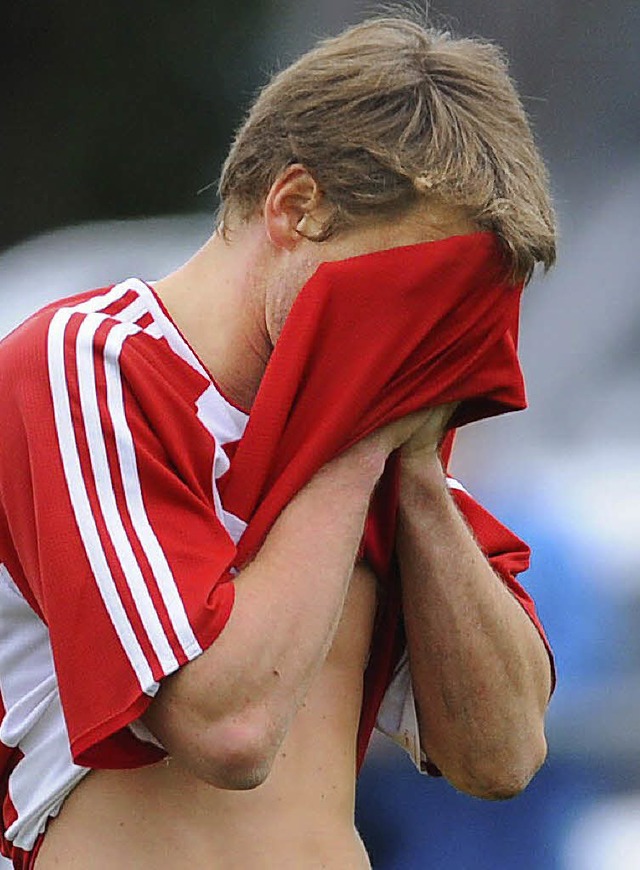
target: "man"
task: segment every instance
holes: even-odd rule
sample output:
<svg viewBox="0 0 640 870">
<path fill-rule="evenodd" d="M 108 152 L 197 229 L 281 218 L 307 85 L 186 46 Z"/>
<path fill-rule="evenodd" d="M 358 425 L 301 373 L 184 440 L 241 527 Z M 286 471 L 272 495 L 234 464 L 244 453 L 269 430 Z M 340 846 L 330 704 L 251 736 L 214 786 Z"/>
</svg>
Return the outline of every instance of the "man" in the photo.
<svg viewBox="0 0 640 870">
<path fill-rule="evenodd" d="M 544 172 L 517 97 L 495 48 L 431 31 L 408 19 L 374 19 L 325 42 L 275 78 L 260 95 L 230 152 L 221 179 L 221 227 L 189 263 L 151 287 L 136 279 L 49 306 L 7 338 L 0 349 L 0 387 L 7 420 L 0 472 L 0 689 L 4 713 L 0 735 L 4 772 L 3 849 L 19 868 L 364 868 L 370 865 L 353 823 L 356 756 L 370 734 L 362 722 L 378 711 L 365 672 L 386 692 L 380 715 L 412 750 L 413 758 L 469 794 L 505 798 L 522 790 L 545 758 L 543 718 L 551 687 L 550 661 L 529 600 L 515 582 L 518 542 L 470 500 L 456 507 L 442 468 L 445 430 L 469 418 L 495 412 L 482 403 L 513 365 L 513 335 L 500 318 L 537 261 L 550 265 L 554 257 L 553 221 Z M 395 593 L 401 596 L 407 656 L 384 654 L 396 677 L 380 664 Z M 403 355 L 414 325 L 419 333 L 416 354 L 398 364 L 399 381 L 382 396 L 393 354 Z M 367 514 L 394 501 L 398 511 L 372 538 Z M 421 322 L 440 304 L 442 335 Z M 386 534 L 389 577 L 375 546 Z M 320 390 L 330 396 L 321 409 L 310 399 Z M 373 354 L 362 363 L 349 344 Z M 359 382 L 332 373 L 344 366 Z"/>
</svg>

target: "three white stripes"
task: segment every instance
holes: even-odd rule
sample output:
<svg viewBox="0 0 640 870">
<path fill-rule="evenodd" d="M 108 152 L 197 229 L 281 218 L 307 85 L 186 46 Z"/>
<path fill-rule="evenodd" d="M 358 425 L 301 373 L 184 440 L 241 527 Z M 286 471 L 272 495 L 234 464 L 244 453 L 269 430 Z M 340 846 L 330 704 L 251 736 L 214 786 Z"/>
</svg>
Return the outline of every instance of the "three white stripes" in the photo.
<svg viewBox="0 0 640 870">
<path fill-rule="evenodd" d="M 55 314 L 50 326 L 48 340 L 49 373 L 56 425 L 62 460 L 73 509 L 90 565 L 108 613 L 143 691 L 152 696 L 158 690 L 148 660 L 138 640 L 115 583 L 93 514 L 80 460 L 69 398 L 65 357 L 65 338 L 67 327 L 74 313 L 86 314 L 76 339 L 76 359 L 82 415 L 97 495 L 106 528 L 126 579 L 143 626 L 164 673 L 169 673 L 177 667 L 177 661 L 162 626 L 124 526 L 113 488 L 96 392 L 94 368 L 94 341 L 96 332 L 108 316 L 94 313 L 111 304 L 127 292 L 127 288 L 120 285 L 107 294 L 71 309 L 61 309 Z M 142 497 L 133 441 L 126 419 L 119 366 L 119 357 L 125 338 L 140 330 L 130 322 L 112 327 L 105 342 L 104 359 L 107 387 L 107 406 L 114 430 L 118 457 L 118 468 L 131 521 L 151 569 L 180 644 L 187 657 L 191 658 L 201 650 L 190 624 L 170 568 L 148 518 Z M 118 317 L 135 316 L 137 309 L 133 303 Z"/>
<path fill-rule="evenodd" d="M 152 696 L 158 690 L 151 668 L 126 611 L 108 562 L 92 510 L 80 460 L 68 390 L 65 353 L 65 338 L 67 327 L 74 313 L 85 314 L 76 338 L 76 364 L 82 416 L 96 492 L 107 531 L 125 577 L 145 632 L 165 674 L 177 669 L 178 663 L 161 623 L 126 531 L 114 492 L 95 384 L 94 343 L 96 332 L 105 321 L 115 319 L 99 312 L 123 296 L 131 287 L 119 284 L 106 294 L 75 307 L 61 309 L 53 316 L 48 335 L 49 375 L 60 451 L 72 505 L 89 563 L 111 621 L 143 691 Z M 133 439 L 126 419 L 119 363 L 122 346 L 127 337 L 141 331 L 132 322 L 123 322 L 110 329 L 103 351 L 106 386 L 107 407 L 113 425 L 120 477 L 131 522 L 156 582 L 177 638 L 187 658 L 193 658 L 201 649 L 190 624 L 172 572 L 149 520 L 143 501 Z M 139 297 L 116 316 L 119 321 L 136 320 L 146 309 L 145 302 Z M 465 490 L 458 481 L 448 478 L 449 489 Z"/>
</svg>

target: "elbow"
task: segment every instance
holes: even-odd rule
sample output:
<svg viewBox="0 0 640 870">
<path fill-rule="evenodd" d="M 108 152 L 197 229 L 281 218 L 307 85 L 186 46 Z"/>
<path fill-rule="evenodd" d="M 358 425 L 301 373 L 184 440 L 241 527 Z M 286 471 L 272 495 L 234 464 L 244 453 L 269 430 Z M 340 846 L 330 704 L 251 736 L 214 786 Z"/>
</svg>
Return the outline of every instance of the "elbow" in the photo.
<svg viewBox="0 0 640 870">
<path fill-rule="evenodd" d="M 251 790 L 262 784 L 267 778 L 271 770 L 277 749 L 272 733 L 262 722 L 245 720 L 219 724 L 212 728 L 206 744 L 205 769 L 205 780 L 219 788 L 231 790 Z"/>
<path fill-rule="evenodd" d="M 500 751 L 486 754 L 480 760 L 476 759 L 463 765 L 458 765 L 449 779 L 452 785 L 462 792 L 481 799 L 493 801 L 509 800 L 521 794 L 542 766 L 547 756 L 547 745 L 543 732 L 537 737 L 517 746 L 505 747 Z"/>
<path fill-rule="evenodd" d="M 463 789 L 469 794 L 480 799 L 491 801 L 503 801 L 510 800 L 520 795 L 527 787 L 541 766 L 542 762 L 531 765 L 525 764 L 515 764 L 510 767 L 506 767 L 481 778 L 471 779 L 467 788 Z"/>
<path fill-rule="evenodd" d="M 275 729 L 266 722 L 263 716 L 249 714 L 227 721 L 220 721 L 205 725 L 178 754 L 179 758 L 194 775 L 211 785 L 221 789 L 242 791 L 254 789 L 262 784 L 269 775 L 281 741 Z"/>
<path fill-rule="evenodd" d="M 228 692 L 222 697 L 212 689 L 206 673 L 203 680 L 199 668 L 206 657 L 202 656 L 165 680 L 158 694 L 140 719 L 170 756 L 197 778 L 215 787 L 230 790 L 249 790 L 261 785 L 269 775 L 279 748 L 287 732 L 292 717 L 290 709 L 281 709 L 271 699 L 238 703 L 238 696 L 248 697 L 245 691 Z M 224 699 L 233 697 L 233 703 L 225 704 Z"/>
<path fill-rule="evenodd" d="M 486 800 L 499 801 L 509 800 L 521 794 L 526 788 L 542 766 L 547 756 L 547 745 L 543 732 L 537 739 L 528 741 L 525 745 L 513 748 L 500 763 L 489 766 L 481 780 L 477 781 L 475 796 Z"/>
</svg>

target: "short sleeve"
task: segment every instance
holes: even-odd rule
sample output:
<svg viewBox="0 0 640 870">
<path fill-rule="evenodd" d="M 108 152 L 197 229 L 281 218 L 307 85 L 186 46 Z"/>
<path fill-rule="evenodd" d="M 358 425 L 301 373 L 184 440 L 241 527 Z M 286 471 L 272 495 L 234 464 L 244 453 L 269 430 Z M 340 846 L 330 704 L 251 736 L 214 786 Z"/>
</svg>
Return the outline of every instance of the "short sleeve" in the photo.
<svg viewBox="0 0 640 870">
<path fill-rule="evenodd" d="M 549 642 L 536 610 L 534 600 L 516 578 L 520 574 L 529 569 L 531 553 L 529 546 L 503 524 L 476 500 L 470 494 L 456 479 L 448 477 L 449 488 L 458 507 L 472 531 L 479 545 L 493 568 L 532 622 L 539 634 L 549 656 L 552 679 L 552 692 L 556 681 L 554 656 Z"/>
<path fill-rule="evenodd" d="M 142 714 L 157 691 L 161 680 L 205 650 L 222 630 L 231 612 L 234 592 L 229 570 L 236 549 L 222 521 L 215 491 L 216 441 L 196 417 L 197 398 L 209 386 L 204 378 L 176 360 L 167 365 L 158 343 L 125 324 L 115 324 L 103 315 L 65 316 L 63 311 L 54 316 L 38 349 L 31 353 L 31 374 L 14 387 L 10 431 L 13 467 L 3 469 L 4 490 L 14 494 L 5 505 L 12 541 L 33 605 L 48 628 L 59 691 L 74 762 L 88 767 L 130 767 L 156 760 L 161 750 L 139 739 L 128 726 Z"/>
</svg>

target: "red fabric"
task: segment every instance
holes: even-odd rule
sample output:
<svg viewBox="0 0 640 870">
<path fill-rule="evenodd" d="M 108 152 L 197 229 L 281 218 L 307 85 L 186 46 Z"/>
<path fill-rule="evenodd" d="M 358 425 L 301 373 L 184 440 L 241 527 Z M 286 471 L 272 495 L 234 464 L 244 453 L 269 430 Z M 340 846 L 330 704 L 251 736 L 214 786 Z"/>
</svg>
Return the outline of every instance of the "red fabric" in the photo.
<svg viewBox="0 0 640 870">
<path fill-rule="evenodd" d="M 117 310 L 138 297 L 129 291 L 103 314 L 73 313 L 58 342 L 65 365 L 57 392 L 68 400 L 70 433 L 65 436 L 66 451 L 77 451 L 79 478 L 70 488 L 61 457 L 61 443 L 53 406 L 49 373 L 58 371 L 51 350 L 51 319 L 60 310 L 74 310 L 78 303 L 94 299 L 98 310 L 110 292 L 105 289 L 71 299 L 40 312 L 3 342 L 0 387 L 4 410 L 4 449 L 0 455 L 0 558 L 35 615 L 27 630 L 37 634 L 40 622 L 47 625 L 74 762 L 88 767 L 127 768 L 155 762 L 164 754 L 154 746 L 137 740 L 125 726 L 142 714 L 151 700 L 154 684 L 208 647 L 222 630 L 232 609 L 234 589 L 226 570 L 236 550 L 215 508 L 213 470 L 216 442 L 194 411 L 211 382 L 176 355 L 165 339 L 151 338 L 139 330 L 128 337 L 119 355 L 104 352 L 110 336 L 127 327 L 116 320 Z M 93 539 L 83 537 L 70 499 L 84 489 L 96 531 Z M 108 610 L 93 570 L 104 562 L 120 610 Z M 90 390 L 97 412 L 92 416 L 84 414 L 78 378 L 82 368 L 93 372 Z M 89 454 L 89 439 L 103 445 L 109 472 L 94 469 Z M 108 402 L 107 379 L 122 396 L 123 419 L 118 420 Z M 137 481 L 120 457 L 129 442 L 135 446 Z M 78 345 L 78 333 L 92 316 L 99 324 L 92 340 Z M 121 539 L 116 546 L 105 519 L 108 510 L 112 529 L 121 523 L 122 537 L 131 549 L 129 560 Z M 184 611 L 181 619 L 176 603 L 171 614 L 159 586 L 161 581 Z M 139 508 L 124 495 L 125 479 L 139 497 Z M 188 622 L 191 631 L 178 638 L 176 626 Z M 14 675 L 1 673 L 0 687 Z M 6 750 L 0 742 L 0 771 Z M 84 679 L 77 678 L 81 662 Z M 139 589 L 137 603 L 131 589 Z M 4 657 L 12 644 L 6 640 Z"/>
<path fill-rule="evenodd" d="M 236 553 L 215 488 L 225 463 L 218 434 L 238 440 L 247 417 L 225 401 L 143 283 L 134 280 L 60 301 L 34 315 L 0 343 L 0 404 L 3 410 L 3 439 L 0 454 L 0 715 L 0 848 L 23 870 L 33 867 L 40 841 L 27 848 L 76 777 L 66 744 L 77 763 L 88 767 L 124 769 L 157 762 L 165 753 L 150 743 L 137 739 L 127 726 L 145 711 L 160 680 L 197 656 L 213 642 L 226 623 L 233 604 L 234 588 L 226 569 Z"/>
<path fill-rule="evenodd" d="M 491 233 L 480 233 L 359 256 L 348 260 L 323 264 L 296 299 L 273 353 L 228 475 L 220 482 L 224 508 L 249 521 L 240 543 L 235 564 L 239 568 L 255 555 L 280 511 L 323 464 L 375 429 L 418 409 L 461 400 L 451 426 L 526 406 L 523 381 L 517 355 L 517 329 L 521 288 L 509 283 L 499 242 Z M 393 557 L 398 481 L 392 458 L 373 502 L 365 537 L 365 554 L 387 591 L 379 616 L 367 675 L 359 739 L 360 764 L 401 645 L 399 589 Z M 509 552 L 501 552 L 503 573 L 520 570 L 523 562 L 516 538 L 512 564 Z"/>
</svg>

